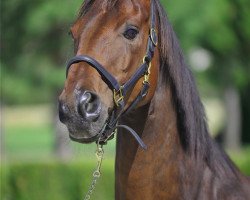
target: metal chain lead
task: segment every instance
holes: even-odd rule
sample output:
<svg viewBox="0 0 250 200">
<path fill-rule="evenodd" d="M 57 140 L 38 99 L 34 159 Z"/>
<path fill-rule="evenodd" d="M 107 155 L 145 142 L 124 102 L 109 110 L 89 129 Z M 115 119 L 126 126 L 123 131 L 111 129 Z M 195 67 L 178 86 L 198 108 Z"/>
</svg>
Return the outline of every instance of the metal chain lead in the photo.
<svg viewBox="0 0 250 200">
<path fill-rule="evenodd" d="M 103 146 L 99 146 L 99 140 L 97 143 L 97 147 L 96 154 L 97 160 L 98 162 L 96 170 L 93 173 L 93 179 L 88 191 L 85 197 L 84 196 L 84 200 L 90 200 L 91 196 L 92 195 L 97 183 L 97 182 L 101 175 L 100 169 L 101 167 L 104 153 Z"/>
</svg>

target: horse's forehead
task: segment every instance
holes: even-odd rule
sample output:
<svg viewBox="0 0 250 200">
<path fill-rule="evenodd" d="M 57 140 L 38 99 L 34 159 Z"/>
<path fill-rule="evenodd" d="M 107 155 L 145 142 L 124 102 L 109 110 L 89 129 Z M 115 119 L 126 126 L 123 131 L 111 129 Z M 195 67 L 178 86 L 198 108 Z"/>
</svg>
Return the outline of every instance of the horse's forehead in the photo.
<svg viewBox="0 0 250 200">
<path fill-rule="evenodd" d="M 100 12 L 104 14 L 105 15 L 111 15 L 116 12 L 121 14 L 128 15 L 134 13 L 134 11 L 143 10 L 145 11 L 148 6 L 150 1 L 148 0 L 95 0 L 92 9 L 94 12 L 95 13 Z"/>
<path fill-rule="evenodd" d="M 92 31 L 102 29 L 102 34 L 104 31 L 109 29 L 103 29 L 104 26 L 109 27 L 113 26 L 118 28 L 126 20 L 132 18 L 134 22 L 142 23 L 148 18 L 149 14 L 148 3 L 144 3 L 150 0 L 145 0 L 145 2 L 142 0 L 95 0 L 91 7 L 87 10 L 86 14 L 76 20 L 74 24 L 71 28 L 71 30 L 76 39 L 82 36 L 85 37 L 84 30 L 91 28 Z M 110 3 L 113 1 L 113 4 Z M 141 24 L 136 24 L 139 25 Z"/>
<path fill-rule="evenodd" d="M 144 2 L 150 1 L 148 0 L 144 0 L 146 1 L 140 0 L 93 0 L 94 2 L 85 15 L 77 19 L 75 23 L 73 24 L 77 27 L 85 26 L 84 25 L 84 24 L 89 22 L 94 18 L 98 16 L 99 18 L 103 19 L 112 17 L 116 19 L 117 22 L 117 20 L 131 17 L 136 16 L 142 17 L 147 16 L 148 12 L 147 6 L 148 4 Z"/>
<path fill-rule="evenodd" d="M 138 6 L 145 6 L 149 5 L 150 0 L 95 0 L 95 4 L 96 2 L 103 10 L 107 10 L 115 8 L 125 9 L 123 8 L 125 7 L 129 9 L 133 8 L 135 5 Z"/>
</svg>

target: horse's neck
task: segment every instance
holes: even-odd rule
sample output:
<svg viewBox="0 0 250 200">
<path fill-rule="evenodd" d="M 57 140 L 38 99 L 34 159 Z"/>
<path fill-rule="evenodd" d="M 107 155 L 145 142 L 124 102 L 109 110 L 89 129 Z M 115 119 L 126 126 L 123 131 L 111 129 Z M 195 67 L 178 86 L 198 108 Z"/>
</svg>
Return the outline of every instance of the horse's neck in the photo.
<svg viewBox="0 0 250 200">
<path fill-rule="evenodd" d="M 238 178 L 237 171 L 234 172 L 230 171 L 231 167 L 225 161 L 220 159 L 216 156 L 219 151 L 211 157 L 217 160 L 217 164 L 212 171 L 204 159 L 195 159 L 185 152 L 181 142 L 177 127 L 177 121 L 175 109 L 171 100 L 172 95 L 169 87 L 159 84 L 156 92 L 150 104 L 142 107 L 122 119 L 122 123 L 126 124 L 135 130 L 141 137 L 149 149 L 145 151 L 140 148 L 134 138 L 127 132 L 119 132 L 117 136 L 116 163 L 116 200 L 145 199 L 143 200 L 160 199 L 227 199 L 228 194 L 225 184 L 231 186 L 232 184 L 236 188 L 234 192 L 230 189 L 233 194 L 240 195 L 243 191 Z M 214 174 L 214 170 L 218 170 L 217 176 Z M 219 198 L 223 194 L 226 198 Z M 245 190 L 248 191 L 249 183 Z M 218 174 L 224 178 L 218 178 Z M 215 146 L 210 147 L 215 149 Z"/>
<path fill-rule="evenodd" d="M 116 164 L 116 199 L 156 199 L 154 198 L 162 199 L 166 193 L 173 199 L 176 199 L 180 193 L 179 189 L 180 173 L 178 166 L 183 166 L 184 156 L 178 135 L 177 129 L 176 114 L 172 102 L 170 89 L 162 86 L 159 86 L 154 97 L 149 105 L 144 106 L 125 118 L 122 122 L 131 127 L 139 133 L 141 137 L 148 147 L 146 151 L 142 150 L 131 136 L 125 132 L 120 132 L 117 137 Z"/>
</svg>

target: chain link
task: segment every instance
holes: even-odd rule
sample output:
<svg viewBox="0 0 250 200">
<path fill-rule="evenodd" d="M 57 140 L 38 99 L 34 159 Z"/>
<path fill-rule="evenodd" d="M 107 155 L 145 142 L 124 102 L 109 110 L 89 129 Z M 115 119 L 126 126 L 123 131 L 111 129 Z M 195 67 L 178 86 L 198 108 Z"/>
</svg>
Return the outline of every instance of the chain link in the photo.
<svg viewBox="0 0 250 200">
<path fill-rule="evenodd" d="M 96 170 L 93 173 L 93 177 L 92 182 L 86 195 L 84 198 L 84 200 L 90 200 L 91 196 L 92 195 L 97 183 L 97 182 L 101 175 L 100 169 L 101 169 L 102 162 L 104 153 L 103 146 L 99 146 L 99 142 L 98 140 L 96 153 L 97 161 L 98 161 Z"/>
</svg>

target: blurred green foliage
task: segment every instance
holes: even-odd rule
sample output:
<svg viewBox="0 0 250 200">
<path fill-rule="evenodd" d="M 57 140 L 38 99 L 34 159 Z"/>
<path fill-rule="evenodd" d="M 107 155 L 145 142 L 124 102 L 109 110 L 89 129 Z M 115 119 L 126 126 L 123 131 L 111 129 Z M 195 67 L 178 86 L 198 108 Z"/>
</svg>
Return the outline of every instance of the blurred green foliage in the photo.
<svg viewBox="0 0 250 200">
<path fill-rule="evenodd" d="M 5 127 L 6 134 L 5 137 L 5 147 L 6 155 L 9 160 L 41 160 L 51 158 L 53 155 L 55 139 L 53 132 L 52 126 L 48 125 L 34 126 L 30 126 L 28 125 L 23 127 L 19 126 L 11 126 Z M 39 157 L 39 159 L 36 158 Z"/>
<path fill-rule="evenodd" d="M 63 164 L 64 163 L 50 162 L 52 163 L 32 164 L 27 163 L 25 164 L 13 164 L 3 169 L 5 173 L 3 174 L 4 178 L 4 184 L 2 184 L 1 189 L 2 200 L 25 200 L 29 199 L 44 200 L 71 200 L 82 199 L 84 195 L 87 191 L 92 179 L 92 174 L 94 169 L 95 163 L 91 162 Z M 103 173 L 97 185 L 96 189 L 98 192 L 93 193 L 93 199 L 98 199 L 107 200 L 114 199 L 114 172 L 113 161 L 108 160 L 104 160 L 104 164 L 102 168 Z"/>
<path fill-rule="evenodd" d="M 194 47 L 201 47 L 209 51 L 213 58 L 212 66 L 206 75 L 210 75 L 211 83 L 217 86 L 227 86 L 227 84 L 232 84 L 243 90 L 250 85 L 250 61 L 249 57 L 250 51 L 250 2 L 247 0 L 212 0 L 204 1 L 192 0 L 184 4 L 183 0 L 177 0 L 173 1 L 164 1 L 164 4 L 167 9 L 175 30 L 181 41 L 181 45 L 187 52 Z"/>
<path fill-rule="evenodd" d="M 1 69 L 4 79 L 1 86 L 4 103 L 9 104 L 19 104 L 42 103 L 51 101 L 55 95 L 55 89 L 62 88 L 65 75 L 65 70 L 64 65 L 71 51 L 72 43 L 70 38 L 67 34 L 71 23 L 76 15 L 82 1 L 80 0 L 56 0 L 50 1 L 38 0 L 34 1 L 26 0 L 21 1 L 13 0 L 9 0 L 1 2 L 1 28 L 2 32 L 1 41 Z"/>
</svg>

